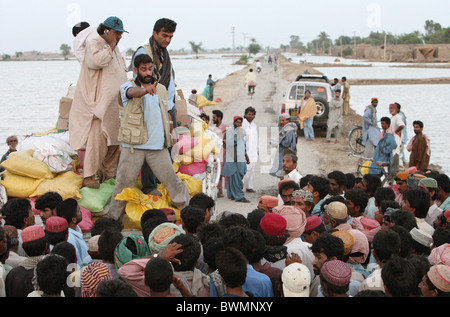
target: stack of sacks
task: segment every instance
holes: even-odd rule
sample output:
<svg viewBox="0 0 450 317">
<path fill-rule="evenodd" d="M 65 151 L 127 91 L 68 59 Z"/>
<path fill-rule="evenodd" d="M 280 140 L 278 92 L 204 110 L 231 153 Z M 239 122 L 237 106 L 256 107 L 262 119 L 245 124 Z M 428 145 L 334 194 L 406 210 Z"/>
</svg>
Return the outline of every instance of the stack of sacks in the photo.
<svg viewBox="0 0 450 317">
<path fill-rule="evenodd" d="M 33 135 L 26 138 L 18 145 L 18 150 L 33 150 L 33 157 L 47 164 L 51 172 L 56 173 L 60 173 L 75 169 L 75 165 L 74 161 L 78 153 L 69 146 L 69 136 L 68 131 L 62 133 L 49 133 L 42 135 Z"/>
<path fill-rule="evenodd" d="M 33 157 L 34 150 L 22 150 L 11 153 L 8 159 L 0 164 L 6 169 L 0 184 L 4 186 L 9 197 L 15 197 L 24 198 L 40 196 L 49 191 L 54 191 L 59 193 L 64 199 L 71 198 L 79 199 L 81 196 L 78 190 L 82 187 L 83 178 L 75 173 L 70 171 L 59 173 L 53 173 L 47 164 Z"/>
<path fill-rule="evenodd" d="M 192 123 L 189 134 L 182 134 L 179 136 L 179 140 L 174 146 L 174 167 L 175 171 L 192 176 L 204 174 L 206 170 L 207 161 L 210 154 L 217 155 L 220 151 L 220 143 L 217 139 L 212 131 L 208 130 L 208 125 L 203 121 L 197 121 Z"/>
</svg>

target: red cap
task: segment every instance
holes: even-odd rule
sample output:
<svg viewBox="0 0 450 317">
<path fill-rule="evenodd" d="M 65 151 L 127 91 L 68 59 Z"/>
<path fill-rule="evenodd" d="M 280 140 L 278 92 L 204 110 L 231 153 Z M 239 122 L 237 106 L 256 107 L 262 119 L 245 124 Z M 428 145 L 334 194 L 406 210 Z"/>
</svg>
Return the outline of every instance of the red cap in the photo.
<svg viewBox="0 0 450 317">
<path fill-rule="evenodd" d="M 265 196 L 261 196 L 260 201 L 268 207 L 271 208 L 278 206 L 278 198 L 274 196 L 264 195 Z"/>
<path fill-rule="evenodd" d="M 21 234 L 23 243 L 37 240 L 45 237 L 45 233 L 43 227 L 40 225 L 31 225 L 33 226 L 29 226 L 22 230 Z"/>
<path fill-rule="evenodd" d="M 307 232 L 318 227 L 318 226 L 322 224 L 322 220 L 317 216 L 314 215 L 314 216 L 307 217 L 306 222 L 306 224 L 304 232 Z"/>
<path fill-rule="evenodd" d="M 58 216 L 52 216 L 47 219 L 45 229 L 47 232 L 56 233 L 62 232 L 68 228 L 68 224 L 66 219 Z"/>
<path fill-rule="evenodd" d="M 378 229 L 376 228 L 380 227 L 380 223 L 376 220 L 371 218 L 366 217 L 362 217 L 360 220 L 361 223 L 364 228 L 364 229 L 369 230 Z"/>
<path fill-rule="evenodd" d="M 243 119 L 241 116 L 234 116 L 233 118 L 233 122 L 234 122 L 238 119 L 244 120 Z"/>
<path fill-rule="evenodd" d="M 266 233 L 273 236 L 280 236 L 286 233 L 287 222 L 286 219 L 282 216 L 278 214 L 272 213 L 266 213 L 263 217 L 260 222 L 261 229 Z"/>
</svg>

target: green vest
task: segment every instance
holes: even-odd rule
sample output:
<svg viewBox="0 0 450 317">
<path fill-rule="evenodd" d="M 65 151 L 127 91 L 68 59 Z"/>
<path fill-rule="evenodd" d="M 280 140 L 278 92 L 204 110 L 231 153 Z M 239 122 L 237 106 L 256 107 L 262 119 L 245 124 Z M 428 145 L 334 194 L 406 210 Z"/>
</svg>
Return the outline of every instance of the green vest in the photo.
<svg viewBox="0 0 450 317">
<path fill-rule="evenodd" d="M 120 120 L 121 125 L 119 129 L 118 140 L 121 142 L 127 143 L 131 145 L 131 150 L 133 153 L 133 145 L 138 144 L 145 144 L 148 140 L 148 133 L 146 124 L 144 120 L 143 103 L 143 97 L 130 99 L 124 108 L 120 92 L 118 97 Z M 167 89 L 162 85 L 157 83 L 157 93 L 163 122 L 165 142 L 165 147 L 172 147 L 172 140 L 170 132 L 170 122 L 168 118 L 167 101 Z M 131 79 L 130 81 L 134 87 L 138 87 L 135 82 L 135 79 Z"/>
</svg>

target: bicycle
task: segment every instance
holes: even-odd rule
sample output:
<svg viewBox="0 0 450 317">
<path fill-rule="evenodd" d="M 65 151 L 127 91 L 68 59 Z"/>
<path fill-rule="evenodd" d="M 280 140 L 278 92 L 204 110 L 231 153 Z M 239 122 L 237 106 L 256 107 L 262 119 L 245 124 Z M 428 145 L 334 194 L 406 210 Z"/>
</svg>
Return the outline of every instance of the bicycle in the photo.
<svg viewBox="0 0 450 317">
<path fill-rule="evenodd" d="M 358 155 L 350 152 L 347 156 L 358 158 L 358 161 L 356 169 L 356 173 L 355 173 L 357 177 L 362 177 L 370 171 L 375 171 L 374 175 L 380 176 L 381 184 L 384 187 L 393 185 L 395 178 L 395 173 L 389 172 L 390 162 L 377 162 L 375 166 L 370 166 L 374 159 Z M 375 172 L 378 171 L 378 173 Z"/>
<path fill-rule="evenodd" d="M 350 147 L 355 153 L 360 154 L 364 152 L 365 147 L 366 146 L 362 144 L 363 136 L 362 126 L 357 124 L 355 124 L 355 128 L 352 129 L 349 133 L 349 143 Z"/>
</svg>

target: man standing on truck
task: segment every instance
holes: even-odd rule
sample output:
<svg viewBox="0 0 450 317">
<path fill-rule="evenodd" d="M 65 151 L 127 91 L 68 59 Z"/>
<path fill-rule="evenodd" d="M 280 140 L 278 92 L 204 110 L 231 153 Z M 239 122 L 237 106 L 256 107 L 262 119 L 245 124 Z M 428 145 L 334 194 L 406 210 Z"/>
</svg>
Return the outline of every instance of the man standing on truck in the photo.
<svg viewBox="0 0 450 317">
<path fill-rule="evenodd" d="M 341 78 L 343 93 L 342 92 L 343 106 L 343 111 L 344 115 L 347 115 L 349 111 L 350 103 L 349 104 L 350 98 L 350 86 L 347 81 L 346 77 L 342 77 L 342 80 Z"/>
<path fill-rule="evenodd" d="M 140 54 L 146 54 L 150 56 L 154 62 L 154 76 L 158 81 L 161 84 L 166 87 L 167 93 L 167 106 L 169 115 L 172 122 L 173 130 L 177 127 L 175 103 L 175 73 L 167 47 L 169 46 L 176 30 L 177 24 L 176 22 L 166 18 L 161 18 L 155 22 L 152 35 L 147 43 L 137 49 L 132 60 L 132 65 L 134 65 L 134 58 Z M 141 174 L 143 188 L 142 189 L 143 193 L 160 196 L 161 194 L 157 189 L 157 185 L 153 171 L 149 167 L 145 160 L 142 169 Z"/>
<path fill-rule="evenodd" d="M 111 202 L 105 209 L 105 213 L 110 217 L 117 220 L 121 217 L 125 209 L 126 201 L 115 200 L 116 195 L 120 194 L 125 188 L 133 187 L 144 161 L 146 161 L 161 183 L 166 189 L 175 207 L 181 210 L 190 202 L 190 196 L 185 184 L 176 174 L 173 168 L 168 148 L 172 146 L 172 139 L 170 131 L 167 107 L 167 92 L 164 86 L 156 82 L 153 76 L 154 66 L 153 61 L 148 54 L 139 54 L 134 60 L 136 78 L 122 84 L 120 88 L 121 112 L 121 127 L 118 138 L 121 142 L 122 150 L 117 171 L 116 184 L 112 195 Z"/>
<path fill-rule="evenodd" d="M 108 17 L 97 29 L 97 34 L 86 43 L 85 55 L 78 81 L 70 112 L 69 119 L 70 146 L 76 151 L 86 146 L 83 174 L 84 178 L 83 186 L 94 188 L 99 188 L 100 184 L 95 177 L 98 170 L 102 169 L 103 181 L 115 177 L 120 151 L 120 143 L 117 138 L 120 123 L 118 101 L 117 96 L 121 85 L 126 79 L 126 70 L 125 61 L 118 47 L 119 42 L 124 31 L 122 21 L 116 17 Z"/>
</svg>

